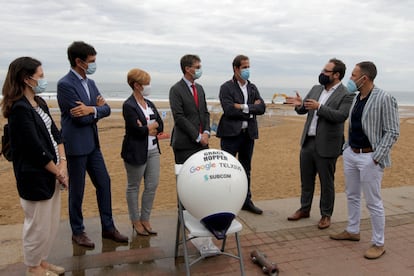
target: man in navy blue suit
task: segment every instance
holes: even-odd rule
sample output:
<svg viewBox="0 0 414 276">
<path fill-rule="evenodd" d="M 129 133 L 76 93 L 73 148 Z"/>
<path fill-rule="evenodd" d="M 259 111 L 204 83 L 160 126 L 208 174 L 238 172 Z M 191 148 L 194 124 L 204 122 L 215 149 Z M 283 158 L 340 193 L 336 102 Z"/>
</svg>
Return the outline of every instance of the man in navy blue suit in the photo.
<svg viewBox="0 0 414 276">
<path fill-rule="evenodd" d="M 249 81 L 250 73 L 250 65 L 249 58 L 244 55 L 239 55 L 234 58 L 232 65 L 234 73 L 232 79 L 225 82 L 220 88 L 219 98 L 223 111 L 217 130 L 217 137 L 221 138 L 221 149 L 230 153 L 238 158 L 246 173 L 248 182 L 248 192 L 242 209 L 255 214 L 261 214 L 264 212 L 254 204 L 251 199 L 251 163 L 253 152 L 255 139 L 258 139 L 258 126 L 256 117 L 265 113 L 266 106 L 256 86 Z"/>
<path fill-rule="evenodd" d="M 58 103 L 61 111 L 61 124 L 68 164 L 69 182 L 69 209 L 70 223 L 72 230 L 72 240 L 79 245 L 90 248 L 94 248 L 94 244 L 87 236 L 83 222 L 82 206 L 85 184 L 86 171 L 96 189 L 96 193 L 102 228 L 102 237 L 119 242 L 128 242 L 128 238 L 119 233 L 114 224 L 112 216 L 111 195 L 111 183 L 100 148 L 97 125 L 98 120 L 110 115 L 110 108 L 101 95 L 93 80 L 86 76 L 94 73 L 96 69 L 96 51 L 92 46 L 77 40 L 70 45 L 67 52 L 71 67 L 70 72 L 58 81 L 57 92 Z"/>
</svg>

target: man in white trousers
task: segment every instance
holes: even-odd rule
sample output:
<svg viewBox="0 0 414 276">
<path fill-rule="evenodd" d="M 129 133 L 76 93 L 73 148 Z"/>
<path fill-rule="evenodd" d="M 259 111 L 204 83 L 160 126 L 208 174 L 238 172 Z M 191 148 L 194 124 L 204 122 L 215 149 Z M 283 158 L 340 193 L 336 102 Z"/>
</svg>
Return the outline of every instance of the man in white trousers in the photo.
<svg viewBox="0 0 414 276">
<path fill-rule="evenodd" d="M 370 215 L 372 228 L 372 245 L 363 255 L 368 259 L 377 259 L 385 253 L 384 240 L 385 215 L 381 193 L 381 185 L 384 168 L 391 166 L 390 152 L 399 135 L 399 121 L 398 106 L 395 98 L 383 90 L 375 86 L 373 82 L 377 74 L 376 66 L 371 62 L 365 61 L 357 64 L 348 83 L 348 90 L 352 92 L 359 91 L 351 106 L 349 120 L 349 139 L 343 154 L 344 170 L 348 210 L 348 226 L 342 233 L 330 235 L 330 239 L 356 241 L 360 240 L 361 189 L 363 192 Z"/>
</svg>

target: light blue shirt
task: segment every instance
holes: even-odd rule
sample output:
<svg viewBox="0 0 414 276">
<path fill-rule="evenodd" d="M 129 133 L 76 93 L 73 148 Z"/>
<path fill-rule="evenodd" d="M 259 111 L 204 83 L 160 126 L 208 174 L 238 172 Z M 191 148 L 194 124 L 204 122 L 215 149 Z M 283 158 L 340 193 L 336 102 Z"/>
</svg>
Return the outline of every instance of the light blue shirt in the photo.
<svg viewBox="0 0 414 276">
<path fill-rule="evenodd" d="M 88 84 L 88 78 L 86 77 L 85 79 L 77 72 L 72 68 L 70 70 L 78 77 L 81 83 L 84 88 L 89 100 L 90 100 L 90 94 Z M 94 113 L 94 118 L 97 118 L 97 111 L 95 107 L 93 105 Z"/>
</svg>

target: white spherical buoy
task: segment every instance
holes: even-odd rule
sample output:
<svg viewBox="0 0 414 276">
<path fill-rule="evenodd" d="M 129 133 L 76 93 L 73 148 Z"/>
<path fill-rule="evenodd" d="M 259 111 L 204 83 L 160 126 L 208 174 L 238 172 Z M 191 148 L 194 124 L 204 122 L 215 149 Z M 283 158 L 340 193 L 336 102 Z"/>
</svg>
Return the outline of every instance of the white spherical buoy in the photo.
<svg viewBox="0 0 414 276">
<path fill-rule="evenodd" d="M 193 216 L 198 219 L 219 239 L 224 238 L 226 232 L 232 221 L 240 210 L 245 200 L 247 193 L 247 176 L 240 162 L 233 156 L 225 151 L 214 149 L 206 149 L 198 152 L 192 155 L 182 166 L 177 178 L 177 191 L 181 202 L 188 212 Z"/>
</svg>

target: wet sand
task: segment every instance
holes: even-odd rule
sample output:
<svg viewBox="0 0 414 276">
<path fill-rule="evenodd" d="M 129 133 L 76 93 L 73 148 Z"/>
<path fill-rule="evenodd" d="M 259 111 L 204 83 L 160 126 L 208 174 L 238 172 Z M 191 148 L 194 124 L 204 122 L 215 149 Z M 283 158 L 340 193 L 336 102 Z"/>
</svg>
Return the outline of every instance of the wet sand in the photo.
<svg viewBox="0 0 414 276">
<path fill-rule="evenodd" d="M 292 107 L 280 104 L 269 104 L 267 109 L 268 114 L 259 117 L 259 137 L 256 141 L 252 163 L 252 190 L 253 200 L 260 200 L 295 197 L 300 196 L 299 159 L 299 142 L 306 116 L 295 115 L 292 111 Z M 120 155 L 121 145 L 124 133 L 124 122 L 120 110 L 123 102 L 110 102 L 113 111 L 110 117 L 101 120 L 98 125 L 101 145 L 105 160 L 112 182 L 112 202 L 114 214 L 128 214 L 125 196 L 126 178 L 124 166 Z M 414 171 L 411 167 L 414 162 L 414 155 L 410 154 L 414 140 L 414 107 L 404 107 L 399 109 L 402 115 L 401 122 L 401 135 L 392 152 L 393 166 L 385 170 L 383 188 L 413 185 Z M 0 224 L 7 224 L 22 223 L 24 216 L 20 204 L 11 163 L 0 157 L 0 187 L 1 191 L 0 210 Z M 176 195 L 173 153 L 168 140 L 161 140 L 161 177 L 154 204 L 154 210 L 176 209 Z M 94 189 L 88 177 L 87 179 L 83 208 L 85 217 L 93 217 L 98 216 L 98 212 Z M 336 178 L 336 192 L 344 192 L 344 182 L 342 160 L 341 156 L 337 161 Z M 66 190 L 62 194 L 62 219 L 68 218 L 67 198 L 68 194 Z M 170 113 L 166 111 L 164 120 L 165 124 L 165 132 L 171 133 L 173 122 Z M 212 135 L 210 142 L 210 148 L 220 148 L 219 139 Z M 168 102 L 156 102 L 157 109 L 168 109 Z M 56 110 L 53 114 L 56 123 L 60 126 L 60 115 Z M 218 122 L 221 113 L 212 113 L 212 122 Z M 56 101 L 48 101 L 53 111 L 57 109 Z M 218 103 L 209 103 L 213 110 L 220 110 Z M 5 120 L 1 117 L 0 121 L 1 131 Z M 319 193 L 319 184 L 317 183 L 315 193 Z"/>
</svg>

